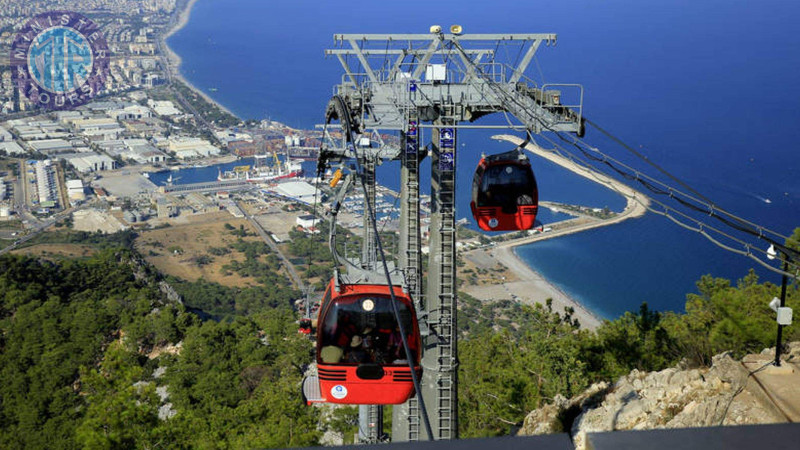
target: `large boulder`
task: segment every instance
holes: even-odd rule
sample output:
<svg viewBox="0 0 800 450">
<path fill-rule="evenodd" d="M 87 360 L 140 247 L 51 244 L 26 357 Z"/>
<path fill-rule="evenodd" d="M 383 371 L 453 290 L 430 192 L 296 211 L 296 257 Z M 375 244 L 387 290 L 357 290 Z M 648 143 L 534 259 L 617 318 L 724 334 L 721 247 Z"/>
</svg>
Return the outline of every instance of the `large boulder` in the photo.
<svg viewBox="0 0 800 450">
<path fill-rule="evenodd" d="M 542 434 L 569 431 L 577 450 L 586 449 L 586 433 L 607 431 L 697 427 L 723 425 L 775 423 L 785 421 L 764 398 L 743 364 L 725 353 L 714 357 L 710 368 L 683 369 L 676 367 L 650 373 L 634 370 L 611 386 L 604 383 L 594 385 L 583 393 L 571 399 L 557 398 L 551 403 L 530 413 L 526 418 L 518 434 L 525 435 Z M 800 344 L 790 344 L 788 358 L 797 360 L 800 355 Z"/>
</svg>

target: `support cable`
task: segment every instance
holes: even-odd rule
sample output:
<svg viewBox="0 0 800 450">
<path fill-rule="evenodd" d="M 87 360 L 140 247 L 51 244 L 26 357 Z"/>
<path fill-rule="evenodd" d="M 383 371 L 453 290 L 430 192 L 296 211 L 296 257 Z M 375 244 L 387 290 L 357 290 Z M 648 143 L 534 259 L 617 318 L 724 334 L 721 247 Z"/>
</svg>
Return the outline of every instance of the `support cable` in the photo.
<svg viewBox="0 0 800 450">
<path fill-rule="evenodd" d="M 653 162 L 649 160 L 638 152 L 592 122 L 589 123 L 607 136 L 653 166 L 666 175 L 695 194 L 701 199 L 685 193 L 666 184 L 639 172 L 594 148 L 588 147 L 594 152 L 602 155 L 602 159 L 592 158 L 586 150 L 580 145 L 589 146 L 571 135 L 569 140 L 561 133 L 554 130 L 525 105 L 499 87 L 472 61 L 468 60 L 475 70 L 482 75 L 488 86 L 500 97 L 529 113 L 537 120 L 544 129 L 554 132 L 560 139 L 573 145 L 589 158 L 607 165 L 620 175 L 628 179 L 635 180 L 653 192 L 662 195 L 667 195 L 682 205 L 697 212 L 711 216 L 728 226 L 741 232 L 749 234 L 772 245 L 794 261 L 800 261 L 800 252 L 785 246 L 785 244 L 765 235 L 766 232 L 785 241 L 787 237 L 739 217 L 717 206 L 712 202 Z M 458 43 L 454 42 L 456 49 L 466 56 L 466 52 Z M 620 169 L 614 165 L 622 166 L 634 172 L 633 174 Z M 666 190 L 656 188 L 655 184 L 663 186 Z M 690 202 L 698 203 L 706 207 L 702 208 Z"/>
<path fill-rule="evenodd" d="M 774 236 L 787 241 L 787 237 L 734 215 L 718 207 L 711 201 L 704 202 L 649 176 L 645 175 L 571 136 L 569 140 L 553 129 L 525 105 L 498 86 L 472 61 L 466 59 L 483 78 L 498 97 L 516 105 L 523 111 L 527 112 L 546 130 L 554 132 L 560 139 L 573 145 L 591 160 L 605 164 L 624 178 L 638 182 L 654 193 L 668 196 L 684 206 L 695 211 L 715 218 L 731 228 L 754 236 L 769 243 L 782 252 L 793 261 L 793 266 L 797 267 L 796 261 L 800 261 L 800 253 L 769 237 L 764 235 L 765 231 Z M 656 202 L 667 211 L 672 211 L 699 225 L 699 229 L 694 229 L 705 236 L 708 240 L 726 250 L 732 249 L 712 238 L 703 228 L 712 230 L 742 245 L 748 250 L 744 254 L 774 272 L 785 274 L 782 270 L 775 268 L 752 254 L 752 245 L 702 223 L 679 211 L 660 202 Z M 552 145 L 571 155 L 568 159 L 574 162 L 577 158 L 553 140 L 545 137 Z M 579 165 L 594 175 L 595 170 L 592 165 L 583 162 Z M 454 47 L 465 56 L 466 52 L 456 40 Z M 592 155 L 580 145 L 585 146 L 595 153 L 601 154 L 602 158 Z M 796 279 L 800 279 L 800 274 L 785 273 Z M 658 212 L 640 201 L 649 211 Z M 705 209 L 691 203 L 692 202 L 704 205 Z M 630 171 L 625 171 L 616 166 L 622 166 Z M 612 189 L 626 197 L 628 196 L 611 187 Z M 513 126 L 506 114 L 506 121 Z M 655 185 L 661 185 L 666 189 L 660 189 Z M 623 141 L 609 136 L 621 143 Z M 665 215 L 674 220 L 671 216 Z"/>
<path fill-rule="evenodd" d="M 593 152 L 602 156 L 602 158 L 592 155 L 579 144 L 586 146 L 586 144 L 575 139 L 568 139 L 561 133 L 555 133 L 563 141 L 568 142 L 575 147 L 588 158 L 605 164 L 622 176 L 636 181 L 652 192 L 661 195 L 666 195 L 685 207 L 718 220 L 727 226 L 743 233 L 749 234 L 774 246 L 795 261 L 800 261 L 800 252 L 785 246 L 785 241 L 789 239 L 788 237 L 735 215 L 721 208 L 701 195 L 702 200 L 683 192 L 649 176 L 636 172 L 633 179 L 630 171 L 635 171 L 631 167 L 607 155 L 595 148 L 588 148 Z M 656 167 L 659 166 L 643 157 L 650 164 Z M 659 167 L 660 172 L 669 173 Z M 689 186 L 679 180 L 680 185 Z M 776 238 L 783 239 L 780 243 Z M 670 178 L 677 179 L 670 174 Z M 695 190 L 688 187 L 691 191 L 696 192 Z M 625 168 L 620 170 L 619 166 Z"/>
<path fill-rule="evenodd" d="M 589 172 L 596 181 L 627 198 L 632 199 L 643 206 L 649 211 L 662 216 L 685 229 L 699 233 L 715 245 L 723 249 L 752 259 L 769 270 L 779 274 L 786 275 L 796 279 L 800 279 L 798 273 L 787 272 L 770 265 L 754 254 L 755 251 L 766 254 L 764 250 L 703 222 L 693 217 L 651 197 L 647 197 L 649 201 L 658 205 L 662 210 L 654 208 L 635 196 L 628 195 L 608 183 L 610 176 L 597 170 L 591 165 L 563 147 L 557 142 L 545 136 L 540 136 L 554 146 L 554 153 L 569 160 Z M 739 250 L 722 243 L 708 232 L 714 233 L 741 246 L 745 250 Z M 623 171 L 627 179 L 642 180 L 638 175 L 632 175 Z M 688 225 L 680 220 L 676 216 L 688 222 L 693 223 L 697 226 Z M 792 262 L 791 264 L 796 270 L 800 268 L 796 263 Z M 601 179 L 598 175 L 605 176 L 606 180 Z"/>
<path fill-rule="evenodd" d="M 624 178 L 637 181 L 648 189 L 655 193 L 668 196 L 684 206 L 698 212 L 712 217 L 739 231 L 749 234 L 767 242 L 791 257 L 792 261 L 800 261 L 800 253 L 769 237 L 764 235 L 765 231 L 773 236 L 787 240 L 787 237 L 734 215 L 717 206 L 711 202 L 706 203 L 694 197 L 641 173 L 594 148 L 571 136 L 568 140 L 563 134 L 553 130 L 540 118 L 531 112 L 532 116 L 541 124 L 543 128 L 553 132 L 563 141 L 568 142 L 577 148 L 588 158 L 607 165 Z M 488 86 L 501 96 L 529 113 L 526 106 L 488 80 Z M 602 158 L 591 155 L 581 145 L 585 146 L 593 152 L 600 154 Z M 700 208 L 685 199 L 705 205 L 706 209 Z M 549 142 L 564 151 L 565 149 L 552 140 L 545 138 Z M 616 165 L 629 169 L 633 174 L 620 169 Z M 583 162 L 582 166 L 591 172 L 587 164 Z M 772 271 L 783 273 L 783 271 L 770 267 Z M 663 186 L 666 190 L 656 188 L 656 184 Z M 482 75 L 486 77 L 479 67 L 475 67 Z M 762 260 L 758 260 L 761 265 L 768 266 Z M 458 50 L 464 52 L 463 48 L 457 45 Z M 506 117 L 507 122 L 511 125 L 510 120 Z M 789 275 L 798 278 L 797 274 Z"/>
<path fill-rule="evenodd" d="M 397 306 L 397 301 L 385 254 L 377 228 L 374 211 L 367 192 L 364 170 L 357 155 L 357 150 L 353 142 L 349 111 L 342 97 L 336 95 L 332 100 L 339 108 L 338 114 L 346 135 L 347 144 L 356 155 L 356 169 L 365 194 L 365 206 L 372 219 L 370 221 L 374 232 L 377 245 L 389 290 L 394 315 L 399 327 L 404 350 L 406 354 L 412 380 L 419 402 L 421 413 L 429 440 L 435 440 L 433 434 L 421 390 L 413 356 L 408 345 L 407 334 Z"/>
</svg>

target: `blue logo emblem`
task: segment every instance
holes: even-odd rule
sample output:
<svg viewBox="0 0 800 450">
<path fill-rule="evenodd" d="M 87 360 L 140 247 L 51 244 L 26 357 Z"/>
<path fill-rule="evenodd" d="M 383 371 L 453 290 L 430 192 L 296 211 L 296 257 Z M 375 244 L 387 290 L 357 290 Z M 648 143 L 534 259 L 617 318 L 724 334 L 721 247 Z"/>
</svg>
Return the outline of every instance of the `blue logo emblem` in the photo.
<svg viewBox="0 0 800 450">
<path fill-rule="evenodd" d="M 38 15 L 26 23 L 16 36 L 12 44 L 10 57 L 13 81 L 22 94 L 39 106 L 52 109 L 61 109 L 81 105 L 97 95 L 108 75 L 109 65 L 109 52 L 106 40 L 95 23 L 83 16 L 74 12 L 55 11 Z"/>
<path fill-rule="evenodd" d="M 442 128 L 440 131 L 440 148 L 454 148 L 454 136 L 455 134 L 453 128 Z"/>
<path fill-rule="evenodd" d="M 455 163 L 454 152 L 450 151 L 440 153 L 439 158 L 439 169 L 443 171 L 450 171 L 454 170 L 454 161 Z"/>
</svg>

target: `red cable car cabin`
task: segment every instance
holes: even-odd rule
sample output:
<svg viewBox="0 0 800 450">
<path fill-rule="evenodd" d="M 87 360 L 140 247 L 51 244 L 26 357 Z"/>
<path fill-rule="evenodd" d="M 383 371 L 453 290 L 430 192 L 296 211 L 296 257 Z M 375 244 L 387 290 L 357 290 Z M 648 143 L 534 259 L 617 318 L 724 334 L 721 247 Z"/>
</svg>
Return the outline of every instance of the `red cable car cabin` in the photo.
<svg viewBox="0 0 800 450">
<path fill-rule="evenodd" d="M 307 398 L 307 402 L 319 401 L 343 404 L 401 404 L 414 395 L 414 389 L 409 364 L 406 358 L 388 286 L 376 284 L 340 284 L 338 292 L 333 279 L 325 292 L 318 322 L 317 337 L 317 361 L 319 384 L 319 397 L 315 399 Z M 398 310 L 405 331 L 417 374 L 421 376 L 420 357 L 420 335 L 413 303 L 400 287 L 394 286 L 394 292 Z"/>
<path fill-rule="evenodd" d="M 489 231 L 527 230 L 533 228 L 538 210 L 538 191 L 536 182 L 529 159 L 520 151 L 512 151 L 496 155 L 485 156 L 480 160 L 473 179 L 471 208 L 473 216 L 481 229 Z"/>
</svg>

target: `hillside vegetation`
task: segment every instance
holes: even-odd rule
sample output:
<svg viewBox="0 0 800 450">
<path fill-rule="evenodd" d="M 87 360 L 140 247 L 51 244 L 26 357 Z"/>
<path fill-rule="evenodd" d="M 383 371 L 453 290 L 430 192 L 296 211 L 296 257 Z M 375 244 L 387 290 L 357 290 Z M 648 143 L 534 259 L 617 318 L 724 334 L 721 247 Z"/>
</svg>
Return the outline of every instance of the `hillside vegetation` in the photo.
<svg viewBox="0 0 800 450">
<path fill-rule="evenodd" d="M 89 258 L 52 261 L 16 256 L 0 256 L 0 375 L 5 382 L 0 385 L 0 448 L 261 447 L 308 445 L 317 442 L 317 411 L 302 404 L 298 389 L 303 367 L 311 361 L 309 342 L 298 336 L 290 304 L 265 302 L 260 308 L 251 307 L 249 317 L 237 317 L 228 322 L 202 321 L 161 292 L 157 275 L 132 251 L 120 248 L 105 250 Z"/>
<path fill-rule="evenodd" d="M 780 295 L 780 285 L 762 281 L 751 271 L 734 284 L 725 279 L 704 276 L 696 283 L 698 292 L 687 294 L 686 313 L 661 313 L 650 310 L 644 302 L 638 312 L 630 312 L 612 321 L 606 321 L 594 332 L 579 329 L 568 311 L 559 315 L 547 305 L 531 307 L 508 302 L 489 305 L 472 301 L 464 294 L 460 295 L 462 316 L 459 320 L 464 337 L 459 344 L 460 369 L 459 374 L 460 437 L 496 436 L 506 434 L 521 425 L 527 413 L 552 401 L 557 394 L 570 398 L 598 381 L 613 381 L 635 369 L 642 371 L 658 371 L 682 362 L 689 367 L 709 366 L 714 355 L 730 350 L 735 359 L 774 345 L 776 329 L 775 313 L 766 306 L 772 298 Z M 787 305 L 797 311 L 800 306 L 799 284 L 791 283 L 787 291 Z M 798 326 L 784 327 L 783 338 L 785 343 L 800 338 Z M 786 244 L 796 249 L 800 248 L 800 228 Z"/>
<path fill-rule="evenodd" d="M 312 360 L 311 344 L 297 333 L 296 316 L 289 302 L 296 294 L 288 289 L 251 290 L 224 287 L 213 283 L 171 280 L 186 304 L 208 309 L 223 321 L 203 320 L 175 299 L 165 280 L 130 247 L 128 238 L 116 240 L 129 248 L 100 246 L 93 255 L 79 259 L 0 256 L 0 398 L 0 448 L 155 448 L 244 448 L 316 445 L 325 429 L 349 430 L 351 418 L 320 424 L 320 410 L 303 405 L 299 387 L 304 370 Z M 728 349 L 739 355 L 774 344 L 775 315 L 765 306 L 780 288 L 749 273 L 736 283 L 711 277 L 699 279 L 697 292 L 687 296 L 686 313 L 657 313 L 642 305 L 639 311 L 605 323 L 595 332 L 581 330 L 568 312 L 556 313 L 549 305 L 530 307 L 508 301 L 485 304 L 462 295 L 459 387 L 461 438 L 502 435 L 520 425 L 527 413 L 560 395 L 570 397 L 596 381 L 613 380 L 635 368 L 649 371 L 662 369 L 682 360 L 688 365 L 707 365 L 714 354 Z M 251 276 L 268 278 L 273 286 L 290 286 L 273 265 L 264 262 Z M 798 285 L 790 285 L 788 305 L 799 309 Z M 785 340 L 800 338 L 796 327 L 786 328 Z"/>
</svg>

